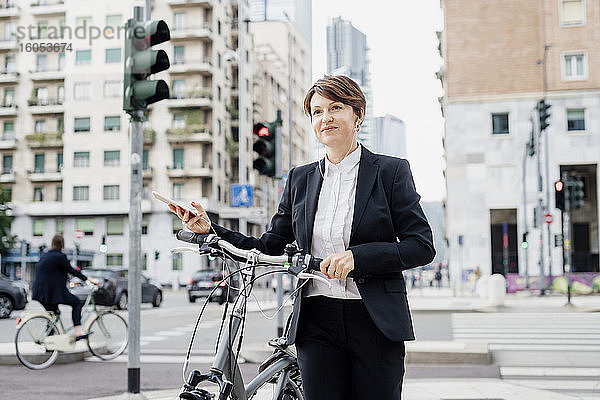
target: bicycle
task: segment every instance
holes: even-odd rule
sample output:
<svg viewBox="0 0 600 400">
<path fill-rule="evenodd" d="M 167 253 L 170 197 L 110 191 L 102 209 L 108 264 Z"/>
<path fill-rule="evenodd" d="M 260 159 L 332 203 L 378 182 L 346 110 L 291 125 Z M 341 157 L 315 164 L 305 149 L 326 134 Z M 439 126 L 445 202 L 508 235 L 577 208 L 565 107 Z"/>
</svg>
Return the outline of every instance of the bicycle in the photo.
<svg viewBox="0 0 600 400">
<path fill-rule="evenodd" d="M 77 347 L 73 334 L 67 333 L 72 327 L 66 330 L 60 317 L 60 311 L 55 312 L 47 311 L 32 311 L 23 313 L 17 320 L 17 328 L 15 336 L 15 345 L 17 358 L 25 367 L 36 370 L 48 368 L 56 361 L 60 352 L 74 351 Z M 91 333 L 86 339 L 87 348 L 91 354 L 103 360 L 113 359 L 123 353 L 128 343 L 128 332 L 127 323 L 124 318 L 110 309 L 98 309 L 93 296 L 99 288 L 95 285 L 87 283 L 93 287 L 83 306 L 82 318 L 86 331 Z"/>
<path fill-rule="evenodd" d="M 223 330 L 228 303 L 225 305 L 215 358 L 209 371 L 204 374 L 194 368 L 186 379 L 185 375 L 188 367 L 196 331 L 208 301 L 205 302 L 196 322 L 196 327 L 192 335 L 183 368 L 183 377 L 184 383 L 179 393 L 179 399 L 190 400 L 239 400 L 264 399 L 266 395 L 275 400 L 304 400 L 302 385 L 295 349 L 287 346 L 285 337 L 270 340 L 268 344 L 274 348 L 273 354 L 260 364 L 258 375 L 248 384 L 244 383 L 237 361 L 241 347 L 246 313 L 246 303 L 251 293 L 253 284 L 257 279 L 273 273 L 290 273 L 301 279 L 318 279 L 329 285 L 327 279 L 309 272 L 311 270 L 319 270 L 320 259 L 304 254 L 293 244 L 287 244 L 284 256 L 272 256 L 264 254 L 255 249 L 243 250 L 213 234 L 199 234 L 187 231 L 179 231 L 176 236 L 179 240 L 200 245 L 199 249 L 186 247 L 174 248 L 171 252 L 191 251 L 198 254 L 245 262 L 245 266 L 228 274 L 224 281 L 235 274 L 240 274 L 242 285 L 229 318 L 228 329 Z M 267 272 L 256 276 L 255 269 L 259 266 L 281 266 L 286 268 Z M 218 393 L 212 393 L 198 386 L 204 382 L 218 385 Z M 234 350 L 237 333 L 241 334 Z M 292 295 L 303 287 L 300 283 Z"/>
</svg>

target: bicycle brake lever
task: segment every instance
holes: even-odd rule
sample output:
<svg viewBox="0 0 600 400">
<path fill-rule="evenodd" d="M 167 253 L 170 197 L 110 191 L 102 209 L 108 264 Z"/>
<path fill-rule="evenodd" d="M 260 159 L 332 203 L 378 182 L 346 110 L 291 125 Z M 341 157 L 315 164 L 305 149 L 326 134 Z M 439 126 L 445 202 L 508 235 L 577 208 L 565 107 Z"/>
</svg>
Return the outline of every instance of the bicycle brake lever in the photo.
<svg viewBox="0 0 600 400">
<path fill-rule="evenodd" d="M 178 253 L 182 253 L 187 251 L 189 252 L 198 253 L 198 249 L 194 247 L 174 247 L 176 248 L 171 248 L 170 251 L 171 254 Z"/>
<path fill-rule="evenodd" d="M 325 278 L 314 274 L 302 272 L 296 276 L 300 279 L 315 279 L 320 281 L 328 285 L 329 289 L 332 286 L 330 282 Z"/>
</svg>

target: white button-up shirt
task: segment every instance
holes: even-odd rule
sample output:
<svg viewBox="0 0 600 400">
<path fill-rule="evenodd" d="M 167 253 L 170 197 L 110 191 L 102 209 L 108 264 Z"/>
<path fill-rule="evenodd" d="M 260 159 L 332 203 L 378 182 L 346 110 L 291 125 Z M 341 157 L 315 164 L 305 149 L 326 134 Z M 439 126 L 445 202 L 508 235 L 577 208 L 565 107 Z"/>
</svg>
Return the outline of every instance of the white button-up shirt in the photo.
<svg viewBox="0 0 600 400">
<path fill-rule="evenodd" d="M 327 256 L 347 250 L 349 243 L 354 212 L 358 172 L 362 149 L 360 144 L 355 151 L 349 154 L 338 164 L 333 164 L 325 156 L 325 167 L 324 178 L 318 201 L 313 230 L 311 252 L 313 256 L 325 259 Z M 323 295 L 329 297 L 345 299 L 360 299 L 361 297 L 355 282 L 351 277 L 345 280 L 329 279 L 332 288 L 316 280 L 310 280 L 303 292 L 305 296 L 312 296 Z M 321 276 L 327 278 L 324 274 L 317 272 Z"/>
</svg>

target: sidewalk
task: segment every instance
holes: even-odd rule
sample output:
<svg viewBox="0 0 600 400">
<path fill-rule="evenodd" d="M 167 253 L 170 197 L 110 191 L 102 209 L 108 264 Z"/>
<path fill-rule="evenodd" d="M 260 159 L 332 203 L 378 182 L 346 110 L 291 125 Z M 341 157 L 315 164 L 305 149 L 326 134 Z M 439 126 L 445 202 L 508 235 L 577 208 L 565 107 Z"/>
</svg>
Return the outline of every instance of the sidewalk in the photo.
<svg viewBox="0 0 600 400">
<path fill-rule="evenodd" d="M 402 397 L 406 400 L 440 400 L 447 399 L 474 400 L 491 399 L 514 400 L 575 400 L 575 397 L 560 394 L 544 390 L 532 389 L 504 382 L 499 379 L 437 379 L 433 380 L 427 379 L 407 379 L 404 384 Z M 137 395 L 121 394 L 121 395 L 90 399 L 88 400 L 139 400 L 143 399 L 152 400 L 177 400 L 178 389 L 172 390 L 150 391 Z M 271 396 L 254 398 L 253 400 L 272 400 Z"/>
</svg>

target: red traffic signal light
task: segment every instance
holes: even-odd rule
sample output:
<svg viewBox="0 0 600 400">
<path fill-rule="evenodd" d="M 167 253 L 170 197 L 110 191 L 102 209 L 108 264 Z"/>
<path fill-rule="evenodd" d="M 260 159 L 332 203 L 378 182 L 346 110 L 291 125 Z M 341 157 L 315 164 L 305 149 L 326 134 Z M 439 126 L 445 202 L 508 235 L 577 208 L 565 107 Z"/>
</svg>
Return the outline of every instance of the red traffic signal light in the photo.
<svg viewBox="0 0 600 400">
<path fill-rule="evenodd" d="M 263 124 L 259 123 L 258 123 L 254 125 L 253 131 L 254 135 L 256 135 L 260 137 L 264 137 L 266 138 L 270 136 L 270 132 L 268 127 Z"/>
</svg>

